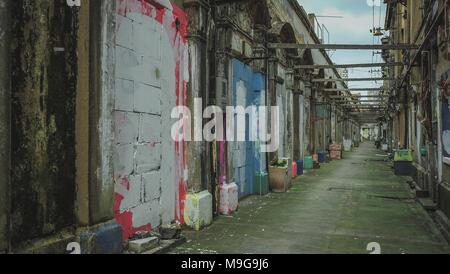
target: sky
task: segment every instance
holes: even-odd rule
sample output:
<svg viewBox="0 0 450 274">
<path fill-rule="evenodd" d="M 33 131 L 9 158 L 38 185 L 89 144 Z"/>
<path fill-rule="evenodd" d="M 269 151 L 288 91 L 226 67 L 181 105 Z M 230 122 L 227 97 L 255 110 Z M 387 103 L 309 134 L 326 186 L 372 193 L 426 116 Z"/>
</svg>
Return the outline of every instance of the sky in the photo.
<svg viewBox="0 0 450 274">
<path fill-rule="evenodd" d="M 384 23 L 386 10 L 382 0 L 298 0 L 299 4 L 302 5 L 307 13 L 313 13 L 319 16 L 342 16 L 342 18 L 336 18 L 318 17 L 320 24 L 324 24 L 330 33 L 330 43 L 335 44 L 372 44 L 374 36 L 370 32 L 373 26 L 384 28 Z M 373 51 L 359 50 L 340 50 L 338 51 L 329 51 L 329 55 L 336 64 L 361 63 L 382 62 L 381 55 L 377 54 L 373 57 Z M 356 68 L 354 69 L 349 69 L 349 78 L 381 77 L 381 74 L 370 74 L 371 68 Z M 379 87 L 382 86 L 382 82 L 350 82 L 348 87 L 353 88 Z M 375 43 L 380 44 L 379 37 L 375 37 Z M 374 70 L 380 70 L 380 68 L 374 68 Z"/>
</svg>

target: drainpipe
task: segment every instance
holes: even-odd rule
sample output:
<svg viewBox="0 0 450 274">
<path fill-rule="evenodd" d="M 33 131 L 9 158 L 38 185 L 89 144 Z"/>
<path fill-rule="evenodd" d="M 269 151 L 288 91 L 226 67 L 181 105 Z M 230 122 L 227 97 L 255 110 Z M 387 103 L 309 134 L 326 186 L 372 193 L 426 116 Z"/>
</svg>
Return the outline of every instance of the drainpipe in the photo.
<svg viewBox="0 0 450 274">
<path fill-rule="evenodd" d="M 269 51 L 268 54 L 269 57 L 268 62 L 268 75 L 267 73 L 268 88 L 266 102 L 269 108 L 267 120 L 268 120 L 268 124 L 267 128 L 272 135 L 279 133 L 273 131 L 270 121 L 271 121 L 272 113 L 271 107 L 276 105 L 277 96 L 276 98 L 277 89 L 277 84 L 276 79 L 278 68 L 278 61 L 276 57 L 276 53 Z M 275 152 L 271 152 L 267 153 L 268 159 L 267 159 L 269 167 L 271 161 L 278 157 L 278 150 Z"/>
<path fill-rule="evenodd" d="M 10 174 L 10 109 L 11 87 L 11 83 L 10 52 L 9 44 L 11 40 L 10 33 L 11 26 L 10 9 L 10 1 L 0 1 L 0 60 L 3 60 L 0 63 L 0 151 L 3 153 L 0 153 L 0 253 L 9 251 L 9 242 L 8 238 L 9 226 L 10 197 L 9 196 Z"/>
<path fill-rule="evenodd" d="M 270 95 L 270 90 L 271 86 L 269 78 L 270 76 L 270 62 L 268 57 L 269 55 L 269 50 L 265 50 L 267 51 L 265 53 L 267 58 L 264 59 L 265 65 L 265 106 L 270 110 L 266 113 L 269 114 L 271 113 L 270 108 L 271 108 Z M 268 157 L 266 157 L 266 161 L 265 163 L 266 171 L 269 172 L 269 168 L 271 159 Z M 267 124 L 266 128 L 272 130 L 269 128 L 270 126 L 271 117 L 270 115 L 266 117 L 270 120 L 267 120 L 266 124 Z M 265 36 L 265 40 L 264 44 L 267 49 L 268 38 L 268 35 L 266 31 Z M 266 156 L 267 156 L 271 155 L 268 153 L 266 153 Z"/>
</svg>

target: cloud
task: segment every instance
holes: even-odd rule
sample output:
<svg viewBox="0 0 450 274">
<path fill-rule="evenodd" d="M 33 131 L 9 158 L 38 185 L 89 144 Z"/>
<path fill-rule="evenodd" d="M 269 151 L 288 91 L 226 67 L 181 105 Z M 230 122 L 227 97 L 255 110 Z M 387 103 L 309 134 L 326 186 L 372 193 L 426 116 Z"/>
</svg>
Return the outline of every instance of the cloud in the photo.
<svg viewBox="0 0 450 274">
<path fill-rule="evenodd" d="M 367 5 L 371 7 L 375 6 L 379 7 L 381 4 L 381 0 L 367 0 Z"/>
<path fill-rule="evenodd" d="M 338 18 L 318 17 L 320 23 L 325 25 L 329 31 L 331 36 L 330 43 L 343 44 L 372 44 L 374 38 L 370 32 L 375 22 L 375 27 L 379 26 L 383 27 L 385 14 L 385 8 L 382 4 L 381 0 L 302 0 L 298 2 L 304 6 L 307 12 L 311 12 L 323 16 L 340 16 L 344 18 Z M 339 50 L 337 51 L 329 51 L 329 54 L 334 62 L 338 64 L 343 64 L 381 62 L 381 57 L 378 55 L 373 56 L 371 50 Z M 362 78 L 375 77 L 381 75 L 370 73 L 371 68 L 357 68 L 353 69 L 349 69 L 349 78 Z M 348 85 L 353 88 L 374 87 L 380 87 L 382 82 L 352 82 Z M 374 5 L 378 7 L 375 10 L 375 20 L 373 17 L 373 9 Z M 380 43 L 377 38 L 374 43 Z M 376 71 L 380 68 L 374 68 Z M 381 19 L 380 16 L 380 8 L 381 10 Z"/>
<path fill-rule="evenodd" d="M 323 15 L 330 15 L 341 16 L 344 18 L 319 18 L 321 23 L 325 24 L 330 31 L 333 36 L 339 35 L 343 35 L 353 37 L 359 39 L 367 39 L 371 40 L 371 35 L 369 31 L 372 27 L 374 22 L 373 18 L 372 13 L 360 13 L 356 14 L 350 11 L 341 10 L 333 7 L 329 7 L 322 10 Z M 377 28 L 379 23 L 379 19 L 376 15 L 375 25 Z"/>
</svg>

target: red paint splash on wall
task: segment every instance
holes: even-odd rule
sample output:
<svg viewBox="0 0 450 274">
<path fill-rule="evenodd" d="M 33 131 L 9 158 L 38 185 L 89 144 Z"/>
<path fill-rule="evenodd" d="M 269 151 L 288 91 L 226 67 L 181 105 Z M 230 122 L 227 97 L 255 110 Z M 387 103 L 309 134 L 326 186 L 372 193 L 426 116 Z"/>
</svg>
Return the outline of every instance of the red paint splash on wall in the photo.
<svg viewBox="0 0 450 274">
<path fill-rule="evenodd" d="M 187 35 L 187 25 L 188 25 L 186 16 L 185 15 L 184 11 L 175 5 L 173 5 L 173 16 L 174 20 L 172 23 L 172 28 L 176 30 L 176 35 L 178 35 L 182 40 L 184 45 L 186 43 Z"/>
<path fill-rule="evenodd" d="M 172 17 L 170 25 L 165 25 L 167 32 L 173 35 L 171 40 L 176 54 L 176 65 L 175 69 L 176 81 L 176 106 L 186 106 L 186 82 L 184 78 L 184 72 L 181 68 L 188 65 L 183 63 L 186 43 L 187 25 L 187 20 L 184 11 L 175 5 L 173 5 Z M 184 171 L 187 170 L 186 155 L 186 142 L 176 142 L 175 147 L 176 157 L 178 161 L 178 189 L 177 202 L 178 204 L 175 209 L 176 220 L 182 224 L 184 224 L 184 217 L 185 201 L 187 193 L 187 183 L 184 177 Z M 182 129 L 186 131 L 186 128 Z"/>
<path fill-rule="evenodd" d="M 140 231 L 151 231 L 153 227 L 149 224 L 144 226 L 138 227 L 134 227 L 133 224 L 133 214 L 132 212 L 128 210 L 123 212 L 120 212 L 120 207 L 124 197 L 118 193 L 115 193 L 114 202 L 114 211 L 115 217 L 118 223 L 122 226 L 123 232 L 123 240 L 125 241 L 129 240 L 130 237 Z"/>
<path fill-rule="evenodd" d="M 156 8 L 156 13 L 155 20 L 161 24 L 163 24 L 163 21 L 166 13 L 166 9 L 162 6 L 157 3 L 154 4 Z"/>
<path fill-rule="evenodd" d="M 224 141 L 220 141 L 222 142 L 219 142 L 219 165 L 220 169 L 219 174 L 220 178 L 219 179 L 220 184 L 222 185 L 226 183 L 226 144 Z"/>
<path fill-rule="evenodd" d="M 186 157 L 185 159 L 186 151 L 186 147 L 185 142 L 175 142 L 175 151 L 177 159 L 182 162 L 179 163 L 178 186 L 178 204 L 175 209 L 176 220 L 182 224 L 184 224 L 184 217 L 185 201 L 187 193 L 187 185 L 184 179 L 184 171 L 186 168 Z M 177 56 L 176 66 L 175 70 L 176 80 L 176 86 L 177 106 L 186 106 L 186 90 L 185 88 L 186 84 L 184 81 L 181 90 L 180 87 L 180 80 L 181 76 L 180 71 L 180 66 L 181 60 L 180 56 Z M 186 134 L 185 129 L 187 128 L 183 128 L 184 134 Z"/>
<path fill-rule="evenodd" d="M 117 14 L 121 16 L 125 17 L 130 13 L 138 13 L 150 17 L 163 26 L 164 30 L 169 36 L 170 41 L 172 45 L 172 49 L 165 49 L 174 51 L 176 65 L 175 69 L 176 81 L 176 88 L 175 93 L 177 106 L 186 106 L 186 81 L 184 78 L 184 68 L 189 64 L 185 64 L 184 56 L 186 47 L 187 21 L 186 16 L 183 10 L 177 6 L 173 4 L 171 8 L 172 12 L 168 13 L 169 9 L 155 0 L 117 0 Z M 175 184 L 179 184 L 174 194 L 176 198 L 175 211 L 175 220 L 184 223 L 184 208 L 187 191 L 187 182 L 184 173 L 187 169 L 186 156 L 186 142 L 175 142 L 175 170 L 177 171 Z M 117 222 L 123 226 L 123 238 L 126 240 L 138 231 L 151 231 L 151 225 L 147 225 L 140 227 L 133 227 L 133 213 L 129 210 L 121 212 L 120 208 L 124 198 L 120 193 L 115 193 L 115 206 L 114 211 Z M 119 183 L 129 190 L 129 182 L 119 181 Z M 117 24 L 119 28 L 121 22 L 119 17 Z"/>
<path fill-rule="evenodd" d="M 126 178 L 120 178 L 118 179 L 120 184 L 128 191 L 130 190 L 130 185 L 131 187 L 129 180 Z"/>
<path fill-rule="evenodd" d="M 183 179 L 180 179 L 178 183 L 179 189 L 178 188 L 179 202 L 179 210 L 180 214 L 177 214 L 177 208 L 175 214 L 176 220 L 182 224 L 184 224 L 184 216 L 185 202 L 187 193 L 187 189 L 186 184 Z"/>
<path fill-rule="evenodd" d="M 138 0 L 117 0 L 116 14 L 126 17 L 128 13 L 139 13 L 155 19 L 155 20 L 161 24 L 163 24 L 164 17 L 167 9 L 156 1 Z"/>
</svg>

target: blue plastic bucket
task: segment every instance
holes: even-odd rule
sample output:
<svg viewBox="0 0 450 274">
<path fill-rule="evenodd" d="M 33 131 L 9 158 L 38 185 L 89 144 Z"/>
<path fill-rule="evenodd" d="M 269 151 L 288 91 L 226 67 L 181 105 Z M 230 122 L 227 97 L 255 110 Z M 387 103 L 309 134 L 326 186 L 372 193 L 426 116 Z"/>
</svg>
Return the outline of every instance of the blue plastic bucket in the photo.
<svg viewBox="0 0 450 274">
<path fill-rule="evenodd" d="M 323 152 L 319 152 L 318 155 L 318 159 L 319 163 L 325 163 L 326 161 L 326 153 Z"/>
<path fill-rule="evenodd" d="M 304 174 L 304 164 L 303 160 L 298 160 L 297 163 L 297 176 L 300 176 Z"/>
</svg>

